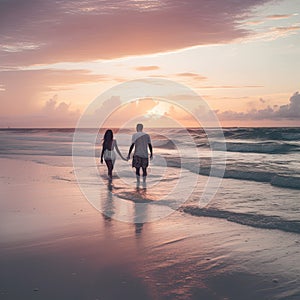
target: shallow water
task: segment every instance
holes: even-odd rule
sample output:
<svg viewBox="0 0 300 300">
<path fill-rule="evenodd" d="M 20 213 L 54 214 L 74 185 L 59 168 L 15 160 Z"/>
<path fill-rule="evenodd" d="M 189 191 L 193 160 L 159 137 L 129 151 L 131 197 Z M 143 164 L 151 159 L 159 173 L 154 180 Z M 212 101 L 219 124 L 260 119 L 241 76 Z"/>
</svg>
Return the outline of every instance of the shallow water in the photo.
<svg viewBox="0 0 300 300">
<path fill-rule="evenodd" d="M 277 217 L 276 222 L 269 218 L 270 227 L 281 229 L 288 221 L 295 232 L 299 232 L 300 210 L 299 192 L 300 186 L 300 128 L 229 128 L 222 130 L 226 140 L 220 137 L 220 131 L 192 129 L 153 129 L 149 130 L 154 148 L 154 158 L 150 165 L 146 188 L 141 184 L 137 189 L 135 177 L 129 162 L 117 161 L 114 172 L 115 178 L 112 185 L 106 188 L 105 166 L 99 166 L 99 156 L 101 137 L 101 132 L 95 138 L 91 130 L 83 130 L 76 143 L 74 152 L 73 129 L 38 129 L 0 130 L 0 156 L 24 158 L 51 165 L 72 167 L 72 155 L 80 155 L 82 166 L 78 167 L 80 175 L 76 174 L 90 201 L 97 209 L 102 210 L 101 193 L 107 193 L 129 205 L 127 200 L 132 199 L 131 208 L 120 206 L 115 217 L 124 219 L 126 209 L 133 210 L 133 206 L 140 202 L 151 208 L 150 218 L 165 216 L 183 205 L 199 205 L 208 191 L 210 197 L 206 213 L 214 217 L 228 218 L 235 222 L 241 222 L 244 217 L 242 214 L 248 214 L 250 220 L 247 225 L 260 227 L 267 217 Z M 121 152 L 126 155 L 131 139 L 131 131 L 125 129 L 117 132 L 116 136 Z M 74 181 L 73 173 L 65 176 L 53 179 Z M 222 176 L 224 171 L 224 179 L 209 183 L 211 176 Z M 101 182 L 105 189 L 96 189 Z M 225 140 L 227 151 L 223 151 Z"/>
</svg>

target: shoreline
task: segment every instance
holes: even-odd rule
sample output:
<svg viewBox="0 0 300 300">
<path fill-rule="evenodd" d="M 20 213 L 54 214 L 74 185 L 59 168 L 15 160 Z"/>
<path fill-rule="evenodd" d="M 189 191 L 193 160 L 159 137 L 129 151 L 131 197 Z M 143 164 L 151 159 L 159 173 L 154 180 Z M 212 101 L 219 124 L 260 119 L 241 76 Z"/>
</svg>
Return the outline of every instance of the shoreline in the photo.
<svg viewBox="0 0 300 300">
<path fill-rule="evenodd" d="M 0 291 L 1 299 L 30 299 L 36 297 L 43 299 L 130 299 L 288 299 L 296 299 L 300 296 L 299 285 L 299 235 L 280 231 L 253 228 L 210 217 L 195 217 L 178 211 L 159 221 L 139 225 L 117 221 L 104 216 L 91 206 L 81 193 L 77 185 L 72 182 L 55 179 L 55 176 L 72 176 L 70 167 L 60 167 L 13 159 L 0 158 L 1 167 L 0 248 Z"/>
</svg>

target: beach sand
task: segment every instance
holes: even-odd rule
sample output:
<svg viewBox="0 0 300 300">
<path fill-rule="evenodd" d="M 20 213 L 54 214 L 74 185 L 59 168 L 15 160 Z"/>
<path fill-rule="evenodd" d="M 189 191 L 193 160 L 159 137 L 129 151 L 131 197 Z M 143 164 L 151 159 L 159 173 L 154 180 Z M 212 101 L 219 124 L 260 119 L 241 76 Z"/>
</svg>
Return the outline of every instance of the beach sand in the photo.
<svg viewBox="0 0 300 300">
<path fill-rule="evenodd" d="M 248 227 L 220 219 L 192 216 L 178 211 L 156 222 L 141 224 L 124 223 L 110 218 L 97 211 L 84 197 L 75 181 L 67 179 L 74 177 L 72 168 L 60 163 L 55 166 L 22 159 L 0 158 L 1 195 L 0 210 L 0 299 L 71 299 L 202 299 L 206 300 L 215 299 L 299 299 L 300 268 L 299 264 L 300 238 L 298 234 Z"/>
</svg>

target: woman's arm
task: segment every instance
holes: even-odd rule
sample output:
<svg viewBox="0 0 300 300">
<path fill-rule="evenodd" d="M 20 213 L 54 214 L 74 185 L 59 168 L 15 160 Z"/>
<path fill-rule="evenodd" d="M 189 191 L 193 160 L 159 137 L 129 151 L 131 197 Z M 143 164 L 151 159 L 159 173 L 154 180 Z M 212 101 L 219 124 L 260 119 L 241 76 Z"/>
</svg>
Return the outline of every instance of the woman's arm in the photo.
<svg viewBox="0 0 300 300">
<path fill-rule="evenodd" d="M 102 148 L 101 157 L 100 161 L 103 165 L 103 158 L 104 152 L 105 150 L 103 146 Z"/>
<path fill-rule="evenodd" d="M 126 160 L 121 153 L 118 147 L 116 139 L 114 142 L 115 142 L 115 148 L 119 156 L 124 160 Z"/>
</svg>

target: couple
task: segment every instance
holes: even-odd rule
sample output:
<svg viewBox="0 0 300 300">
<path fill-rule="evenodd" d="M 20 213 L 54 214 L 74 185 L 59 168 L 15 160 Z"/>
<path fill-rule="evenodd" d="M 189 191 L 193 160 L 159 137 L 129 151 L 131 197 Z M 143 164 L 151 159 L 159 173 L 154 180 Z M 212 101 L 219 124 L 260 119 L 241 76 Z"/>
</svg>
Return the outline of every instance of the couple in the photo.
<svg viewBox="0 0 300 300">
<path fill-rule="evenodd" d="M 132 161 L 132 165 L 136 170 L 137 181 L 140 177 L 140 168 L 142 168 L 143 174 L 143 180 L 146 181 L 147 172 L 147 168 L 149 163 L 148 154 L 148 146 L 150 151 L 150 159 L 152 159 L 153 155 L 151 140 L 149 135 L 143 132 L 143 124 L 137 124 L 136 129 L 137 132 L 132 136 L 132 141 L 127 158 L 123 157 L 117 145 L 117 141 L 113 138 L 113 134 L 112 130 L 106 130 L 103 140 L 103 145 L 101 155 L 101 162 L 103 165 L 103 158 L 107 166 L 109 179 L 112 179 L 112 172 L 116 158 L 116 153 L 115 155 L 114 148 L 122 159 L 128 161 L 133 148 L 135 148 Z"/>
</svg>

